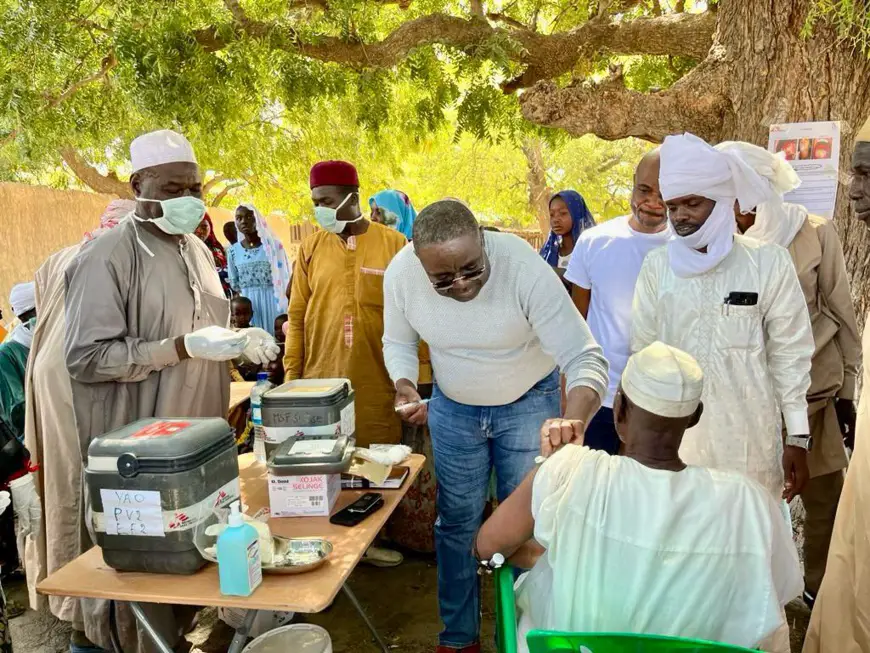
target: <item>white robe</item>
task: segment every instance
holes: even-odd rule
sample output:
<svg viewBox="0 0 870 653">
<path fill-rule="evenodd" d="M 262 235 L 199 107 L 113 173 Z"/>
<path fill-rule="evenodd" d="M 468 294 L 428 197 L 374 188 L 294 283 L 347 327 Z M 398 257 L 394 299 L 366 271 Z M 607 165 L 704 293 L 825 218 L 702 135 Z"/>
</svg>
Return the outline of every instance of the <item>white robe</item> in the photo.
<svg viewBox="0 0 870 653">
<path fill-rule="evenodd" d="M 665 248 L 649 253 L 639 276 L 634 299 L 631 346 L 633 353 L 658 340 L 692 354 L 704 372 L 703 414 L 700 423 L 685 434 L 680 454 L 686 464 L 743 472 L 766 487 L 779 500 L 783 489 L 781 412 L 790 435 L 809 434 L 806 396 L 809 385 L 814 343 L 807 306 L 791 259 L 786 249 L 735 235 L 733 249 L 720 264 L 708 272 L 689 278 L 678 278 L 670 268 Z M 758 293 L 756 306 L 726 306 L 723 301 L 733 292 Z"/>
<path fill-rule="evenodd" d="M 711 640 L 752 648 L 783 626 L 783 606 L 802 591 L 802 576 L 796 550 L 778 504 L 762 487 L 738 474 L 687 466 L 681 473 L 648 468 L 631 459 L 569 444 L 545 462 L 538 472 L 533 485 L 532 508 L 535 538 L 547 551 L 532 570 L 518 581 L 517 605 L 520 622 L 520 652 L 525 651 L 525 632 L 531 628 L 573 632 L 629 632 Z"/>
</svg>

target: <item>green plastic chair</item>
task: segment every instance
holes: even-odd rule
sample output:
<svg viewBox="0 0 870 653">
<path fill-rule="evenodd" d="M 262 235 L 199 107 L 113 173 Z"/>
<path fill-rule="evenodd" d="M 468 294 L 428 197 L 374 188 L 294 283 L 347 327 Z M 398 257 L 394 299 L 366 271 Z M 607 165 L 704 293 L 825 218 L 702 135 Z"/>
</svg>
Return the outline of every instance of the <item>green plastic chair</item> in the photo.
<svg viewBox="0 0 870 653">
<path fill-rule="evenodd" d="M 752 653 L 749 649 L 715 642 L 651 635 L 643 635 L 624 633 L 568 633 L 534 630 L 527 634 L 527 641 L 530 653 L 705 653 Z M 496 624 L 499 653 L 517 653 L 516 618 L 513 569 L 507 565 L 494 570 L 496 589 Z"/>
</svg>

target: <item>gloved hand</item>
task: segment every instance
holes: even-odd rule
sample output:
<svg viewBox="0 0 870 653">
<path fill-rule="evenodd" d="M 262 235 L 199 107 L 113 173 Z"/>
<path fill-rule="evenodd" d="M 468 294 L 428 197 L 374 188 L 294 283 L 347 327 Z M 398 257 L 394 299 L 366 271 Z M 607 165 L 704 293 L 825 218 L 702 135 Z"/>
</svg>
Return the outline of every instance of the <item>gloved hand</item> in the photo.
<svg viewBox="0 0 870 653">
<path fill-rule="evenodd" d="M 18 521 L 18 537 L 22 538 L 28 535 L 38 536 L 41 528 L 42 509 L 39 497 L 36 490 L 33 475 L 29 473 L 24 476 L 14 480 L 9 483 L 14 511 Z"/>
<path fill-rule="evenodd" d="M 242 329 L 239 333 L 245 334 L 248 338 L 248 342 L 243 352 L 243 356 L 255 364 L 260 365 L 265 365 L 276 359 L 281 349 L 273 336 L 261 328 L 251 327 L 253 328 Z"/>
<path fill-rule="evenodd" d="M 209 326 L 190 333 L 184 336 L 184 346 L 189 355 L 193 358 L 214 361 L 227 361 L 239 357 L 243 352 L 248 344 L 248 338 L 243 332 L 237 332 L 217 326 Z"/>
</svg>

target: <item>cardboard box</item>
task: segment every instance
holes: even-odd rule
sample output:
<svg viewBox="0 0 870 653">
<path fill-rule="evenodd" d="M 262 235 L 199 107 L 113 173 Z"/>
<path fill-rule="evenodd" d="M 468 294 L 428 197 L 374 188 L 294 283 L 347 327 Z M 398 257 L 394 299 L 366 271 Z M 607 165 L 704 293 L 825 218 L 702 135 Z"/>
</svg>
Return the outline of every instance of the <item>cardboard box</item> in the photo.
<svg viewBox="0 0 870 653">
<path fill-rule="evenodd" d="M 277 476 L 268 474 L 270 508 L 271 516 L 276 517 L 329 516 L 341 489 L 341 474 L 314 474 L 302 476 Z"/>
</svg>

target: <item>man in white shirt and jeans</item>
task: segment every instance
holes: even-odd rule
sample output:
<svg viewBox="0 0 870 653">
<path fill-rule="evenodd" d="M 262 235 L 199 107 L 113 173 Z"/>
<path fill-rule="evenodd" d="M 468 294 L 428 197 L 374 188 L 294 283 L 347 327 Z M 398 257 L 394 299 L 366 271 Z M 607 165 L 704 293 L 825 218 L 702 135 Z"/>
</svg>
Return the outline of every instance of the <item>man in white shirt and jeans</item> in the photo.
<svg viewBox="0 0 870 653">
<path fill-rule="evenodd" d="M 573 286 L 572 297 L 577 308 L 586 319 L 593 335 L 602 348 L 609 364 L 609 383 L 607 393 L 598 412 L 587 427 L 584 440 L 588 447 L 616 454 L 619 448 L 619 440 L 615 430 L 612 406 L 615 393 L 630 352 L 630 335 L 632 304 L 637 279 L 644 259 L 650 251 L 665 244 L 670 235 L 665 207 L 659 188 L 659 154 L 657 149 L 645 155 L 636 168 L 631 203 L 631 214 L 609 220 L 583 232 L 575 246 L 565 277 Z"/>
<path fill-rule="evenodd" d="M 607 385 L 607 361 L 551 268 L 527 243 L 513 235 L 482 231 L 470 209 L 459 201 L 443 200 L 426 207 L 415 220 L 413 241 L 392 260 L 384 276 L 384 358 L 397 390 L 396 405 L 403 417 L 413 423 L 426 423 L 427 408 L 417 392 L 418 342 L 425 339 L 430 348 L 435 385 L 427 413 L 438 483 L 436 538 L 440 613 L 444 626 L 436 653 L 479 653 L 480 604 L 476 563 L 472 555 L 474 537 L 480 525 L 488 492 L 491 470 L 495 468 L 499 501 L 508 497 L 534 465 L 542 429 L 559 441 L 570 442 L 581 438 L 586 423 L 597 410 Z M 567 401 L 564 419 L 560 419 L 560 373 L 566 377 Z"/>
</svg>

